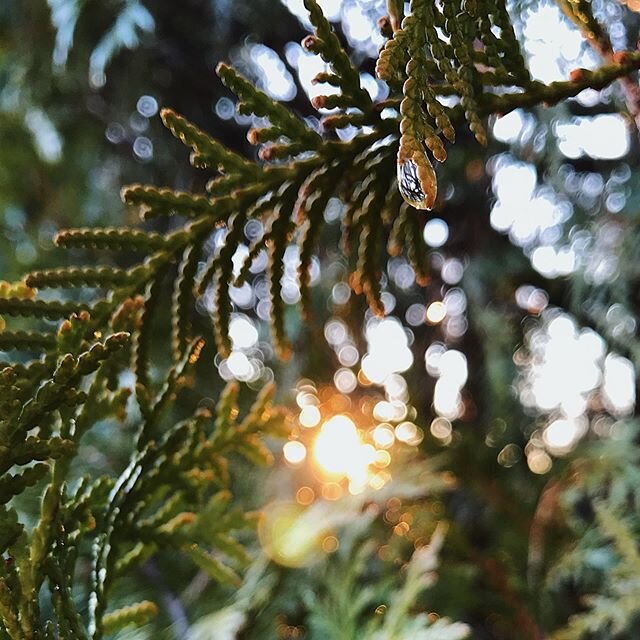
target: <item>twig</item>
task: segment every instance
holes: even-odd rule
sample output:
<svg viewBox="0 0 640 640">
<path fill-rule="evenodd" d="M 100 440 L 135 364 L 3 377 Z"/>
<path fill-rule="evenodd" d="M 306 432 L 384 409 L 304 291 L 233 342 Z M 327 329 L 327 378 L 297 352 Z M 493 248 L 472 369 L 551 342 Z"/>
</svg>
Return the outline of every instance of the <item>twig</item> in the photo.
<svg viewBox="0 0 640 640">
<path fill-rule="evenodd" d="M 569 0 L 558 0 L 558 3 L 565 14 L 579 29 L 593 50 L 605 61 L 609 63 L 614 63 L 617 56 L 613 49 L 609 36 L 603 27 L 591 13 L 586 18 L 575 11 L 580 11 L 580 2 L 577 9 Z M 618 79 L 625 101 L 627 109 L 634 122 L 636 129 L 640 135 L 640 86 L 637 80 L 626 74 Z"/>
</svg>

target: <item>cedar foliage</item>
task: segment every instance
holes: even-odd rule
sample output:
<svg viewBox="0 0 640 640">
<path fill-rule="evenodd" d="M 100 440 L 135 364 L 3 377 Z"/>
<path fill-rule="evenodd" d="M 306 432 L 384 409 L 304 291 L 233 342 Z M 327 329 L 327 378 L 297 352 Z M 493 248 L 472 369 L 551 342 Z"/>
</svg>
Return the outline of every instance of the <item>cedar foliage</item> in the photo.
<svg viewBox="0 0 640 640">
<path fill-rule="evenodd" d="M 457 131 L 468 127 L 480 144 L 487 144 L 486 117 L 524 107 L 557 104 L 589 88 L 600 89 L 640 69 L 640 53 L 613 51 L 588 2 L 562 2 L 563 8 L 608 55 L 596 71 L 576 70 L 570 79 L 545 85 L 530 76 L 504 0 L 413 0 L 405 17 L 404 3 L 390 0 L 381 28 L 386 38 L 375 71 L 391 88 L 390 98 L 375 104 L 361 85 L 359 73 L 315 0 L 304 0 L 314 31 L 302 45 L 330 65 L 315 81 L 337 87 L 340 93 L 315 97 L 313 108 L 338 110 L 319 117 L 318 131 L 223 63 L 216 69 L 221 82 L 238 97 L 237 111 L 265 118 L 269 125 L 249 130 L 248 140 L 260 149 L 257 163 L 230 150 L 170 108 L 160 112 L 165 127 L 190 150 L 190 164 L 211 174 L 204 194 L 138 184 L 123 188 L 121 198 L 145 220 L 168 217 L 176 219 L 166 234 L 130 227 L 68 229 L 57 234 L 58 247 L 95 252 L 135 251 L 142 259 L 131 267 L 74 266 L 29 273 L 21 283 L 3 284 L 0 309 L 8 327 L 0 334 L 1 349 L 31 354 L 26 364 L 4 363 L 0 376 L 0 506 L 0 547 L 6 560 L 0 568 L 0 615 L 10 640 L 68 638 L 99 640 L 130 624 L 144 624 L 158 609 L 146 599 L 114 610 L 108 605 L 113 584 L 158 552 L 181 553 L 218 582 L 238 587 L 249 557 L 235 534 L 254 525 L 255 514 L 230 507 L 229 456 L 240 455 L 256 465 L 271 461 L 264 437 L 287 435 L 283 414 L 272 407 L 273 386 L 262 389 L 248 411 L 239 414 L 239 385 L 227 384 L 214 409 L 198 409 L 172 425 L 166 416 L 173 399 L 189 382 L 207 337 L 192 335 L 193 304 L 212 287 L 215 299 L 211 333 L 220 356 L 230 353 L 231 286 L 249 279 L 251 263 L 263 249 L 267 251 L 273 345 L 282 360 L 293 355 L 286 333 L 281 285 L 286 247 L 295 242 L 300 251 L 301 314 L 311 315 L 309 269 L 324 223 L 323 213 L 332 196 L 346 203 L 341 240 L 350 260 L 352 289 L 364 295 L 371 312 L 383 316 L 381 265 L 385 249 L 393 256 L 403 251 L 424 284 L 430 277 L 422 246 L 420 210 L 438 207 L 437 179 L 432 160 L 444 163 Z M 71 468 L 84 434 L 110 415 L 121 418 L 136 405 L 139 427 L 123 471 L 113 476 L 85 477 L 70 485 Z M 611 598 L 595 600 L 591 613 L 574 618 L 559 639 L 607 628 L 620 631 L 632 613 L 635 591 L 613 591 Z M 596 517 L 603 534 L 613 540 L 629 571 L 638 565 L 637 549 L 611 507 L 598 503 Z M 365 637 L 397 637 L 404 614 L 436 563 L 430 559 L 425 569 L 409 569 L 398 614 Z M 166 313 L 171 325 L 171 362 L 159 382 L 151 369 L 152 321 Z M 234 278 L 233 260 L 246 221 L 259 219 L 265 232 L 253 242 L 239 275 Z M 14 502 L 35 487 L 41 497 L 39 517 L 32 529 L 20 521 Z M 222 245 L 200 266 L 208 235 L 221 227 L 227 231 Z M 463 637 L 467 628 L 442 624 L 442 634 L 422 637 Z M 360 133 L 343 142 L 334 133 L 352 124 Z M 362 568 L 363 560 L 352 566 L 345 599 Z M 76 289 L 94 292 L 91 303 L 77 303 Z M 76 569 L 89 548 L 90 568 L 86 576 Z M 316 609 L 319 629 L 330 618 L 323 605 Z M 168 311 L 162 307 L 168 281 L 173 290 Z M 89 604 L 86 615 L 79 614 L 78 593 Z M 416 618 L 411 627 L 417 635 L 427 622 Z M 122 383 L 128 370 L 136 377 L 132 388 Z M 438 97 L 456 97 L 454 106 L 446 106 Z M 44 613 L 43 590 L 52 604 Z M 12 318 L 21 318 L 20 327 L 13 329 Z"/>
</svg>

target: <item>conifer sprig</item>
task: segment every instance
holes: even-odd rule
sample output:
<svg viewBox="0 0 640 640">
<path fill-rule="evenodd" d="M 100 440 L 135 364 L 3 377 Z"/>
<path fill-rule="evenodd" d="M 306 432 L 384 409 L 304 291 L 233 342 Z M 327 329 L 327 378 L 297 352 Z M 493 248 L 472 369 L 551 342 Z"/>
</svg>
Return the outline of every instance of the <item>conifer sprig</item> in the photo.
<svg viewBox="0 0 640 640">
<path fill-rule="evenodd" d="M 301 261 L 299 276 L 303 307 L 308 309 L 310 262 L 323 223 L 322 210 L 332 195 L 351 203 L 344 221 L 344 245 L 355 241 L 354 287 L 371 293 L 367 299 L 379 313 L 379 269 L 373 267 L 396 219 L 401 227 L 398 209 L 382 216 L 384 198 L 359 190 L 353 195 L 350 185 L 387 183 L 393 179 L 390 162 L 369 166 L 362 151 L 387 139 L 398 154 L 398 182 L 402 196 L 414 207 L 430 209 L 437 204 L 437 177 L 428 155 L 441 162 L 448 156 L 445 141 L 451 143 L 462 112 L 481 143 L 486 140 L 482 120 L 489 113 L 504 113 L 517 107 L 552 103 L 575 95 L 587 87 L 600 88 L 640 67 L 638 53 L 617 54 L 616 61 L 593 72 L 578 71 L 568 81 L 545 84 L 530 81 L 503 1 L 457 2 L 435 5 L 424 0 L 413 0 L 410 11 L 381 51 L 377 71 L 402 97 L 399 104 L 399 131 L 393 140 L 394 120 L 372 117 L 395 98 L 376 106 L 361 86 L 359 74 L 315 1 L 306 2 L 316 34 L 306 43 L 330 65 L 332 71 L 318 78 L 340 88 L 339 105 L 322 100 L 318 107 L 337 106 L 340 112 L 324 116 L 325 130 L 368 123 L 371 129 L 346 142 L 324 138 L 283 105 L 277 103 L 224 63 L 217 68 L 222 81 L 240 98 L 238 109 L 268 119 L 269 126 L 249 131 L 249 140 L 260 146 L 264 163 L 254 162 L 225 147 L 169 108 L 162 111 L 163 122 L 190 150 L 194 165 L 218 172 L 208 184 L 208 194 L 201 195 L 135 184 L 123 190 L 123 199 L 145 218 L 178 214 L 187 220 L 183 228 L 165 235 L 140 230 L 84 229 L 59 233 L 57 241 L 60 246 L 113 250 L 132 249 L 148 254 L 143 264 L 127 269 L 115 267 L 74 267 L 30 274 L 27 285 L 52 288 L 89 287 L 109 291 L 109 301 L 92 309 L 95 320 L 108 318 L 126 299 L 164 289 L 159 279 L 178 263 L 172 310 L 174 358 L 177 362 L 190 338 L 191 291 L 204 296 L 213 283 L 213 326 L 217 348 L 223 355 L 231 350 L 228 331 L 233 306 L 228 288 L 232 281 L 235 250 L 243 241 L 243 223 L 254 218 L 263 222 L 264 234 L 256 239 L 235 284 L 248 280 L 252 259 L 268 248 L 273 335 L 283 355 L 287 352 L 281 282 L 285 249 L 292 242 L 299 242 Z M 90 307 L 87 303 L 8 298 L 0 300 L 0 313 L 56 319 Z M 226 227 L 225 244 L 211 255 L 203 255 L 207 235 L 218 227 Z M 425 282 L 425 263 L 413 240 L 409 257 Z M 333 177 L 321 190 L 307 188 L 312 176 L 328 175 L 330 166 Z M 135 345 L 142 345 L 147 315 L 142 312 L 140 324 L 133 331 Z M 445 94 L 458 96 L 459 106 L 445 107 L 437 96 Z M 144 352 L 136 348 L 141 378 L 144 384 Z M 474 37 L 485 49 L 475 50 L 468 45 Z M 504 87 L 515 84 L 524 88 L 509 93 Z M 304 225 L 304 233 L 292 234 L 297 223 Z M 401 13 L 392 2 L 391 10 L 396 20 Z M 44 336 L 38 340 L 43 347 L 52 341 Z M 377 179 L 367 180 L 373 167 Z M 366 216 L 358 213 L 366 201 Z M 28 345 L 25 335 L 16 344 Z M 283 202 L 284 194 L 291 194 L 290 202 Z"/>
<path fill-rule="evenodd" d="M 303 310 L 309 311 L 311 265 L 329 201 L 336 197 L 345 204 L 341 241 L 350 259 L 352 287 L 365 295 L 372 310 L 382 316 L 382 246 L 393 256 L 404 249 L 422 285 L 430 278 L 416 209 L 437 208 L 437 175 L 430 158 L 445 162 L 457 128 L 466 123 L 480 143 L 486 142 L 485 116 L 566 100 L 587 88 L 600 89 L 640 69 L 640 53 L 609 51 L 610 43 L 584 2 L 563 3 L 574 19 L 583 23 L 608 52 L 605 65 L 593 71 L 576 70 L 567 81 L 544 84 L 531 79 L 504 0 L 412 1 L 406 17 L 403 2 L 388 0 L 389 18 L 380 24 L 388 39 L 377 61 L 377 74 L 388 83 L 391 96 L 376 104 L 361 84 L 360 74 L 315 0 L 304 0 L 315 31 L 303 41 L 306 49 L 320 55 L 329 68 L 315 79 L 340 91 L 313 99 L 322 127 L 314 126 L 268 96 L 224 63 L 217 68 L 221 80 L 239 99 L 238 110 L 269 122 L 249 129 L 248 140 L 259 148 L 257 162 L 229 149 L 169 108 L 160 113 L 165 126 L 188 148 L 193 166 L 214 172 L 202 194 L 134 184 L 122 190 L 122 199 L 153 226 L 157 217 L 173 216 L 173 230 L 165 234 L 140 228 L 77 229 L 60 232 L 55 240 L 60 248 L 142 254 L 140 262 L 126 268 L 114 255 L 112 266 L 73 266 L 30 273 L 23 283 L 0 283 L 0 350 L 36 354 L 37 360 L 0 368 L 0 549 L 7 561 L 0 563 L 0 619 L 10 640 L 99 639 L 127 624 L 141 624 L 156 612 L 154 603 L 142 602 L 109 612 L 109 597 L 117 581 L 162 549 L 185 555 L 217 581 L 236 586 L 248 555 L 234 538 L 235 532 L 253 524 L 254 516 L 231 507 L 229 457 L 235 453 L 258 465 L 272 459 L 262 437 L 284 433 L 284 420 L 271 407 L 273 387 L 264 390 L 244 418 L 238 419 L 239 385 L 231 384 L 222 392 L 215 411 L 201 410 L 174 424 L 165 425 L 167 411 L 199 357 L 204 341 L 193 335 L 193 302 L 208 295 L 217 350 L 224 357 L 232 348 L 228 330 L 234 306 L 229 290 L 237 272 L 234 260 L 248 222 L 259 221 L 263 231 L 250 248 L 234 284 L 249 280 L 253 259 L 266 251 L 273 340 L 281 358 L 290 353 L 282 292 L 286 249 L 295 242 L 300 249 L 299 279 Z M 101 420 L 124 420 L 133 393 L 140 409 L 127 467 L 112 474 L 83 479 L 71 489 L 72 463 L 85 433 Z M 171 364 L 163 376 L 153 360 L 153 322 L 169 313 L 171 328 Z M 92 546 L 89 618 L 84 620 L 74 598 L 78 585 L 76 567 L 88 546 Z M 20 520 L 13 499 L 43 484 L 38 523 L 29 531 Z M 39 595 L 45 584 L 51 594 L 52 618 L 45 622 Z M 356 129 L 352 139 L 342 140 L 335 133 L 348 126 Z M 211 234 L 225 234 L 217 249 L 209 252 Z M 136 383 L 123 387 L 120 376 L 133 370 Z M 609 526 L 607 532 L 627 540 Z M 601 525 L 610 521 L 602 510 Z M 441 97 L 454 98 L 448 107 Z"/>
</svg>

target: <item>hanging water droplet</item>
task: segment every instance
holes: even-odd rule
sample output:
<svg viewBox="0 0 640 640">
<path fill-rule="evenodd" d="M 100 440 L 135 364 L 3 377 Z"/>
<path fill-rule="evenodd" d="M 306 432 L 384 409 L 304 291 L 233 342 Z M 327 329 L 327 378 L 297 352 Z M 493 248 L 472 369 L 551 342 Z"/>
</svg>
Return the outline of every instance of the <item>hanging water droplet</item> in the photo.
<svg viewBox="0 0 640 640">
<path fill-rule="evenodd" d="M 398 153 L 397 176 L 398 188 L 404 200 L 413 207 L 423 210 L 429 210 L 433 208 L 437 193 L 437 181 L 435 172 L 431 163 L 425 153 L 415 150 L 407 151 L 402 144 Z"/>
</svg>

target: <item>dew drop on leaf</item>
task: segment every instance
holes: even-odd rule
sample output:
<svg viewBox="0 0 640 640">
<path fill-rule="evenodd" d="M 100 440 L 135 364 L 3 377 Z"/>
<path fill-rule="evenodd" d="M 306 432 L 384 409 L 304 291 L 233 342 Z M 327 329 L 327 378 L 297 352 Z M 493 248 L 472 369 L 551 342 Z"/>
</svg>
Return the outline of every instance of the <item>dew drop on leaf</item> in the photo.
<svg viewBox="0 0 640 640">
<path fill-rule="evenodd" d="M 430 210 L 434 206 L 437 190 L 437 185 L 435 172 L 428 158 L 419 152 L 407 154 L 401 149 L 398 154 L 397 179 L 399 190 L 403 198 L 409 205 L 422 210 Z"/>
</svg>

